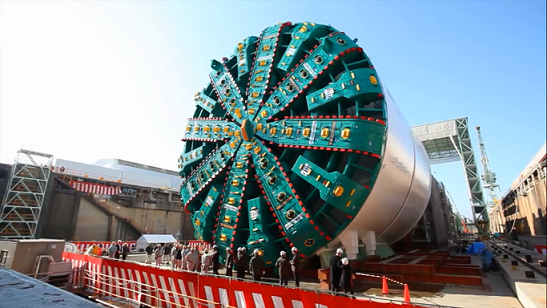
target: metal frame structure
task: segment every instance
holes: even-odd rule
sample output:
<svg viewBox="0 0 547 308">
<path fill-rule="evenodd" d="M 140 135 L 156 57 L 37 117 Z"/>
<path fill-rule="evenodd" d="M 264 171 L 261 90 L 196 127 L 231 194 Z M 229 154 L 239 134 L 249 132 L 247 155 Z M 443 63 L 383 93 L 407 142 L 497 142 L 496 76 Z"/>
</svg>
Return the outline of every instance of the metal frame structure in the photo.
<svg viewBox="0 0 547 308">
<path fill-rule="evenodd" d="M 28 150 L 20 149 L 18 153 L 17 157 L 13 166 L 7 189 L 0 212 L 0 238 L 13 239 L 34 239 L 45 195 L 53 160 L 53 155 Z"/>
<path fill-rule="evenodd" d="M 491 169 L 488 157 L 480 128 L 480 126 L 476 126 L 480 148 L 481 160 L 483 171 L 482 179 L 484 183 L 484 188 L 488 190 L 490 197 L 489 207 L 493 207 L 497 203 L 498 203 L 500 198 L 501 192 L 499 185 L 497 183 L 497 178 L 495 173 Z"/>
<path fill-rule="evenodd" d="M 465 117 L 441 122 L 422 125 L 413 127 L 413 131 L 423 144 L 429 157 L 430 164 L 438 164 L 458 161 L 462 162 L 466 178 L 473 218 L 477 227 L 479 234 L 484 235 L 488 232 L 489 228 L 488 224 L 489 220 L 487 209 L 485 204 L 482 186 L 478 171 L 477 166 L 468 128 L 468 119 Z"/>
</svg>

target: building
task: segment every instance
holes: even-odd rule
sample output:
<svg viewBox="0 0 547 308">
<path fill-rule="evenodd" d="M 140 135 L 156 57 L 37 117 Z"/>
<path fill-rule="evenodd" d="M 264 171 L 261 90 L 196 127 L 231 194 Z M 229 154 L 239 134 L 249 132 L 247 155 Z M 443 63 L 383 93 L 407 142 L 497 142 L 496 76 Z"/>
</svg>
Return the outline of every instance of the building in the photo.
<svg viewBox="0 0 547 308">
<path fill-rule="evenodd" d="M 49 165 L 33 166 L 33 158 L 22 167 L 19 158 L 13 166 L 6 165 L 0 166 L 0 197 L 2 201 L 2 217 L 0 217 L 0 237 L 9 238 L 47 238 L 83 241 L 135 240 L 143 233 L 170 234 L 179 239 L 194 239 L 190 216 L 184 212 L 181 206 L 179 188 L 182 180 L 176 172 L 119 159 L 102 159 L 91 165 L 64 159 L 57 159 Z M 13 199 L 26 206 L 29 201 L 18 201 L 19 195 L 36 195 L 36 192 L 24 191 L 27 186 L 17 185 L 21 177 L 17 170 L 33 170 L 37 168 L 46 171 L 48 176 L 39 190 L 41 194 L 37 204 L 33 209 L 34 215 L 17 215 L 24 207 L 14 203 Z M 18 156 L 47 155 L 42 153 L 21 150 Z M 34 181 L 30 178 L 23 181 Z M 21 186 L 23 191 L 17 191 Z"/>
<path fill-rule="evenodd" d="M 547 150 L 545 143 L 511 185 L 509 189 L 498 203 L 493 206 L 489 213 L 491 221 L 491 232 L 506 236 L 510 236 L 515 239 L 522 236 L 545 236 L 547 232 L 546 219 L 546 154 Z"/>
<path fill-rule="evenodd" d="M 101 159 L 93 164 L 87 164 L 61 159 L 57 159 L 55 163 L 55 171 L 59 173 L 61 168 L 65 168 L 62 173 L 79 176 L 86 176 L 92 178 L 102 178 L 109 181 L 115 181 L 123 184 L 136 185 L 144 187 L 151 187 L 166 190 L 178 191 L 180 185 L 182 180 L 177 172 L 155 167 L 119 159 Z"/>
<path fill-rule="evenodd" d="M 414 229 L 404 238 L 392 246 L 395 251 L 402 252 L 416 248 L 439 249 L 446 249 L 452 243 L 456 241 L 458 234 L 458 227 L 456 223 L 459 218 L 452 210 L 453 206 L 448 195 L 447 190 L 443 183 L 438 181 L 432 176 L 432 189 L 428 204 L 422 217 Z"/>
</svg>

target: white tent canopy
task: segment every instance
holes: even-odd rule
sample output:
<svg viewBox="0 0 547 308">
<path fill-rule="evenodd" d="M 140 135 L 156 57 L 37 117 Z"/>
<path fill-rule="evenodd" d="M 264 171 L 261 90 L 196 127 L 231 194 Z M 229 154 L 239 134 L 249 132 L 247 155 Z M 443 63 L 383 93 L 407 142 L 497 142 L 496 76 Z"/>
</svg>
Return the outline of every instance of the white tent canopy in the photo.
<svg viewBox="0 0 547 308">
<path fill-rule="evenodd" d="M 165 243 L 173 243 L 177 242 L 177 241 L 173 235 L 169 234 L 144 234 L 137 240 L 136 245 L 137 249 L 142 248 L 144 248 L 150 244 Z"/>
</svg>

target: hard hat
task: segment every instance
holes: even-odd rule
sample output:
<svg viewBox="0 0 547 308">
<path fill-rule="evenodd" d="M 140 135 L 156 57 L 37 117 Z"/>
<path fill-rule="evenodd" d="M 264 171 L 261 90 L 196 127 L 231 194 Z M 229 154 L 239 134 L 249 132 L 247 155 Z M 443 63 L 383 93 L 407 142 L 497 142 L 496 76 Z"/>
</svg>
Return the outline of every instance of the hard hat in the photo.
<svg viewBox="0 0 547 308">
<path fill-rule="evenodd" d="M 348 265 L 349 263 L 349 262 L 348 258 L 343 258 L 342 261 L 343 266 L 344 265 Z"/>
<path fill-rule="evenodd" d="M 336 253 L 337 255 L 342 254 L 343 254 L 343 250 L 344 249 L 341 248 L 337 249 Z"/>
<path fill-rule="evenodd" d="M 295 247 L 294 247 L 290 250 L 293 252 L 295 252 L 299 250 Z"/>
<path fill-rule="evenodd" d="M 258 255 L 259 251 L 258 249 L 255 249 L 253 253 L 254 255 Z"/>
<path fill-rule="evenodd" d="M 231 248 L 228 247 L 227 249 L 226 247 L 226 251 L 231 251 Z"/>
<path fill-rule="evenodd" d="M 286 252 L 285 251 L 281 251 L 280 254 L 280 256 L 286 256 Z"/>
</svg>

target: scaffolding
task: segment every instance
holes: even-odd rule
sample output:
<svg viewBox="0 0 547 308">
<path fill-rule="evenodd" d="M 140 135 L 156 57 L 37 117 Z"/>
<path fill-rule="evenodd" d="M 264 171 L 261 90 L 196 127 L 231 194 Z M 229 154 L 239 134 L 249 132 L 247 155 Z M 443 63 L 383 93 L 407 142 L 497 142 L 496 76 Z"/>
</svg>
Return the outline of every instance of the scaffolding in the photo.
<svg viewBox="0 0 547 308">
<path fill-rule="evenodd" d="M 480 235 L 487 235 L 489 228 L 489 218 L 483 194 L 483 190 L 480 177 L 478 171 L 473 148 L 471 142 L 468 126 L 468 119 L 465 117 L 441 122 L 422 125 L 413 127 L 414 134 L 419 138 L 428 154 L 430 164 L 437 164 L 461 161 L 463 165 L 466 178 L 470 201 L 473 215 L 473 219 Z"/>
<path fill-rule="evenodd" d="M 50 174 L 53 159 L 53 155 L 28 150 L 20 149 L 18 153 L 12 169 L 6 192 L 1 204 L 0 217 L 0 238 L 11 239 L 34 239 L 43 203 Z"/>
</svg>

